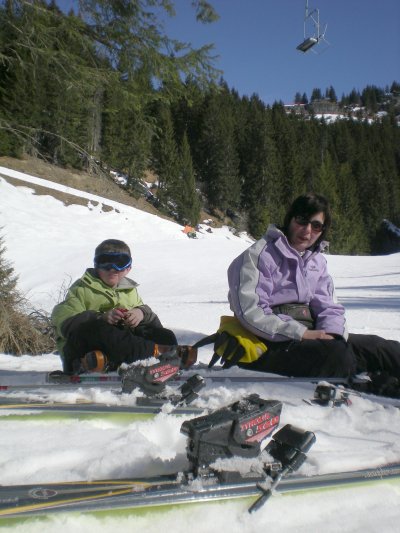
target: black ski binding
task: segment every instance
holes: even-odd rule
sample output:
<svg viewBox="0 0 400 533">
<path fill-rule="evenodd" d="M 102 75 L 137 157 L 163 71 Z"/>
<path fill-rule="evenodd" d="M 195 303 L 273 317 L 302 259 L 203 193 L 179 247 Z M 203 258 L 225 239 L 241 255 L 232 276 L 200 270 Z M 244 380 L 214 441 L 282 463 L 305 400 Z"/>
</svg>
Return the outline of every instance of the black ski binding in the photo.
<svg viewBox="0 0 400 533">
<path fill-rule="evenodd" d="M 166 395 L 165 390 L 166 383 L 180 373 L 181 359 L 175 355 L 162 354 L 159 358 L 158 362 L 150 366 L 146 366 L 138 364 L 134 364 L 127 366 L 121 366 L 118 371 L 121 378 L 122 386 L 122 393 L 131 393 L 136 387 L 140 390 L 148 397 L 168 401 L 175 405 L 186 404 L 190 403 L 198 396 L 197 393 L 205 384 L 204 379 L 198 374 L 192 376 L 179 387 L 178 394 Z"/>
<path fill-rule="evenodd" d="M 68 373 L 61 370 L 57 370 L 48 373 L 46 377 L 46 383 L 63 384 L 70 384 L 81 383 L 82 379 L 80 374 Z"/>
<path fill-rule="evenodd" d="M 210 481 L 217 479 L 217 482 L 233 480 L 232 476 L 240 477 L 239 472 L 218 472 L 213 469 L 213 463 L 218 459 L 230 458 L 234 456 L 248 458 L 258 457 L 261 452 L 260 443 L 276 429 L 280 421 L 282 403 L 276 400 L 264 400 L 256 394 L 252 394 L 231 405 L 216 411 L 208 415 L 185 421 L 181 427 L 181 432 L 187 436 L 187 456 L 190 463 L 189 475 Z M 286 474 L 296 471 L 304 462 L 307 458 L 306 454 L 316 440 L 314 433 L 300 429 L 288 424 L 276 433 L 265 449 L 271 459 L 264 466 L 264 473 L 255 473 L 253 478 L 262 493 L 253 505 L 249 508 L 249 512 L 253 512 L 260 508 L 268 499 L 281 480 Z M 272 484 L 266 488 L 261 482 L 267 480 L 268 476 L 272 478 Z M 250 472 L 245 474 L 246 478 L 251 476 Z"/>
<path fill-rule="evenodd" d="M 321 382 L 317 386 L 314 392 L 314 397 L 312 403 L 324 406 L 335 407 L 346 405 L 348 406 L 351 405 L 350 392 L 334 385 L 329 383 L 325 383 Z"/>
<path fill-rule="evenodd" d="M 181 432 L 188 437 L 187 448 L 187 455 L 190 463 L 191 471 L 195 476 L 208 475 L 210 465 L 218 459 L 236 456 L 251 458 L 260 455 L 260 443 L 278 427 L 282 405 L 278 400 L 263 400 L 255 393 L 233 404 L 207 415 L 186 421 L 181 425 Z"/>
<path fill-rule="evenodd" d="M 179 393 L 175 399 L 173 395 L 170 400 L 174 405 L 188 404 L 198 397 L 197 393 L 200 389 L 204 387 L 205 383 L 204 378 L 197 373 L 189 378 L 179 387 L 178 391 Z"/>
<path fill-rule="evenodd" d="M 176 356 L 161 355 L 156 363 L 150 366 L 136 363 L 119 367 L 118 372 L 121 378 L 122 384 L 122 393 L 130 393 L 137 387 L 147 395 L 152 396 L 158 395 L 164 391 L 166 382 L 178 374 L 180 370 L 180 359 Z"/>
<path fill-rule="evenodd" d="M 282 464 L 281 470 L 276 474 L 270 473 L 273 477 L 273 482 L 269 487 L 265 487 L 260 483 L 256 485 L 262 492 L 261 496 L 255 501 L 249 509 L 250 514 L 259 509 L 269 498 L 283 477 L 287 474 L 298 470 L 307 458 L 306 454 L 315 442 L 316 438 L 313 432 L 303 430 L 294 426 L 287 424 L 273 436 L 271 442 L 267 445 L 266 450 L 274 459 Z"/>
<path fill-rule="evenodd" d="M 61 370 L 57 370 L 55 371 L 49 372 L 46 377 L 46 381 L 49 383 L 61 384 L 66 383 L 71 383 L 71 375 L 66 373 Z"/>
</svg>

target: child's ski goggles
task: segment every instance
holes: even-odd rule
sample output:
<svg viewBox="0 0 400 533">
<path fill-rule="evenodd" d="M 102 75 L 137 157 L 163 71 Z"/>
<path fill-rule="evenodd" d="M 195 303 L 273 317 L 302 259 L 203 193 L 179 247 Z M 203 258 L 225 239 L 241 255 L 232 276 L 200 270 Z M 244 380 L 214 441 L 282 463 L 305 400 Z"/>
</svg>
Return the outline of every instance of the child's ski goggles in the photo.
<svg viewBox="0 0 400 533">
<path fill-rule="evenodd" d="M 113 269 L 119 271 L 124 270 L 131 266 L 132 262 L 131 258 L 128 254 L 115 252 L 107 252 L 109 253 L 104 253 L 95 257 L 94 262 L 95 267 L 102 270 L 109 270 Z"/>
</svg>

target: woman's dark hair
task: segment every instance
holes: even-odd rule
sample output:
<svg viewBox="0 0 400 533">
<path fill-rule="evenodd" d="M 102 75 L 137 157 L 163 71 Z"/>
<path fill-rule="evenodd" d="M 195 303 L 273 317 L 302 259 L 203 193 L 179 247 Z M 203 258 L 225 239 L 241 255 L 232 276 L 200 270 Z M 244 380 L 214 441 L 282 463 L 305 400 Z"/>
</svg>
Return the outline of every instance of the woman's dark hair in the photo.
<svg viewBox="0 0 400 533">
<path fill-rule="evenodd" d="M 314 193 L 307 193 L 296 198 L 291 205 L 284 218 L 283 231 L 287 237 L 288 235 L 288 229 L 292 218 L 299 215 L 307 218 L 320 212 L 324 212 L 324 228 L 315 244 L 316 245 L 326 238 L 331 225 L 331 215 L 329 203 L 326 197 L 322 195 Z"/>
</svg>

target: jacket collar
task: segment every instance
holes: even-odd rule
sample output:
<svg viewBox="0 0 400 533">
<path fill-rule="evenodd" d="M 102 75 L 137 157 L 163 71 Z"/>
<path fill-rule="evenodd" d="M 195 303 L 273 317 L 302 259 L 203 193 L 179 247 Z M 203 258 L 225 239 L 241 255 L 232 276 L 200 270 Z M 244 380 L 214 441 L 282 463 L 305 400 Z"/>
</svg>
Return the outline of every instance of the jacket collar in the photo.
<svg viewBox="0 0 400 533">
<path fill-rule="evenodd" d="M 272 224 L 268 226 L 266 233 L 264 237 L 267 243 L 274 242 L 277 247 L 280 251 L 286 255 L 291 255 L 298 252 L 290 245 L 286 236 L 281 229 L 279 229 L 276 225 Z M 329 245 L 328 241 L 323 240 L 317 245 L 312 248 L 306 250 L 305 257 L 307 258 L 316 253 L 322 253 Z"/>
</svg>

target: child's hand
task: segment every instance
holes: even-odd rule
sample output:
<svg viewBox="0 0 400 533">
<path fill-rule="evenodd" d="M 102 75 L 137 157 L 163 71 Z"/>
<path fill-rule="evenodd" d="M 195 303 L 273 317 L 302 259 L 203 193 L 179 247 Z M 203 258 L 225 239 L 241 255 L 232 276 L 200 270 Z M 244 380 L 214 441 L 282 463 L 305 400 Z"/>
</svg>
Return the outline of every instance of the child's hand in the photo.
<svg viewBox="0 0 400 533">
<path fill-rule="evenodd" d="M 105 321 L 112 325 L 116 325 L 117 324 L 122 320 L 124 321 L 126 314 L 127 310 L 119 308 L 114 308 L 104 313 L 103 318 Z"/>
<path fill-rule="evenodd" d="M 144 316 L 142 310 L 138 308 L 134 308 L 126 312 L 124 316 L 124 324 L 130 327 L 134 327 L 138 326 L 141 321 L 143 320 Z"/>
</svg>

